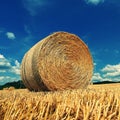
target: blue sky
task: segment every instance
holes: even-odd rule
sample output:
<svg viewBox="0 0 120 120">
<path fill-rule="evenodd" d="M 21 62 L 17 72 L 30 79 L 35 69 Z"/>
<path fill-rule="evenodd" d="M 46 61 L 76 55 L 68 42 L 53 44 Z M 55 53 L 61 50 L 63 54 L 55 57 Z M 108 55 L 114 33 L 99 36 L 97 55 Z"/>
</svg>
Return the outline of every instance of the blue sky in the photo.
<svg viewBox="0 0 120 120">
<path fill-rule="evenodd" d="M 98 81 L 120 81 L 120 0 L 61 0 L 18 0 L 1 0 L 0 3 L 0 62 L 0 85 L 4 84 L 8 82 L 16 81 L 20 79 L 20 64 L 23 57 L 26 51 L 30 49 L 34 44 L 43 38 L 54 32 L 59 31 L 64 31 L 76 34 L 87 44 L 90 50 L 94 60 L 94 72 L 92 80 L 95 82 Z"/>
</svg>

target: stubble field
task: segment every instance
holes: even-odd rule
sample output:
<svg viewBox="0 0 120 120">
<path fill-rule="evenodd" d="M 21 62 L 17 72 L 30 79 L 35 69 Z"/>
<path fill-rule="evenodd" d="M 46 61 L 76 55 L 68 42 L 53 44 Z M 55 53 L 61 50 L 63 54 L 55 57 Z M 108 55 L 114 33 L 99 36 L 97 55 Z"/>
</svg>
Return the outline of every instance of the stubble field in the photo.
<svg viewBox="0 0 120 120">
<path fill-rule="evenodd" d="M 53 92 L 30 92 L 29 90 L 25 89 L 19 89 L 19 90 L 11 88 L 2 90 L 0 92 L 0 120 L 120 120 L 120 84 L 106 84 L 104 85 L 90 85 L 87 89 L 83 90 L 80 89 L 76 90 L 59 91 Z"/>
</svg>

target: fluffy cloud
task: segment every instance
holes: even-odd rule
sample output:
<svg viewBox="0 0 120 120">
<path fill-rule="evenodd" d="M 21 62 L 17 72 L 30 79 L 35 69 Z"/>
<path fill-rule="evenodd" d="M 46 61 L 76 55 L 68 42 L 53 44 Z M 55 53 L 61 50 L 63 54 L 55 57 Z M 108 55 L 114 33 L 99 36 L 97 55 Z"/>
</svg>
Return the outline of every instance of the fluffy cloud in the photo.
<svg viewBox="0 0 120 120">
<path fill-rule="evenodd" d="M 94 73 L 92 78 L 92 82 L 97 82 L 110 81 L 116 81 L 116 80 L 106 77 L 100 73 Z M 117 79 L 117 81 L 118 81 L 118 80 Z"/>
<path fill-rule="evenodd" d="M 104 0 L 85 0 L 86 3 L 89 4 L 97 5 L 104 2 Z"/>
<path fill-rule="evenodd" d="M 1 54 L 0 55 L 0 59 L 3 58 L 5 57 Z"/>
<path fill-rule="evenodd" d="M 47 0 L 23 0 L 23 4 L 25 8 L 30 14 L 30 15 L 34 16 L 38 14 L 37 13 L 39 12 L 39 9 L 47 4 L 46 1 Z"/>
<path fill-rule="evenodd" d="M 18 75 L 20 74 L 20 64 L 16 59 L 15 64 L 15 66 L 12 66 L 12 71 L 10 71 Z"/>
<path fill-rule="evenodd" d="M 106 65 L 105 68 L 104 68 L 100 71 L 105 72 L 104 76 L 107 77 L 116 77 L 120 76 L 120 64 L 116 64 L 118 65 Z"/>
<path fill-rule="evenodd" d="M 20 73 L 20 64 L 16 59 L 15 62 L 14 64 L 16 64 L 12 66 L 8 59 L 7 59 L 2 55 L 0 53 L 0 70 L 4 71 L 5 73 L 5 71 L 8 72 L 14 73 L 19 75 Z"/>
<path fill-rule="evenodd" d="M 102 69 L 101 70 L 99 73 L 94 73 L 93 78 L 92 76 L 92 80 L 93 82 L 102 81 L 117 81 L 115 82 L 120 81 L 120 64 L 116 64 L 118 65 L 107 65 Z"/>
<path fill-rule="evenodd" d="M 8 38 L 9 39 L 14 40 L 16 38 L 14 33 L 10 32 L 7 32 L 6 35 Z"/>
<path fill-rule="evenodd" d="M 8 61 L 7 58 L 6 60 L 4 56 L 0 54 L 0 70 L 3 70 L 10 69 L 11 65 Z"/>
<path fill-rule="evenodd" d="M 120 64 L 116 64 L 118 65 L 107 65 L 100 71 L 107 72 L 120 71 Z"/>
<path fill-rule="evenodd" d="M 20 63 L 16 60 L 15 59 L 14 65 L 11 65 L 10 61 L 7 59 L 1 54 L 0 55 L 0 83 L 5 83 L 9 81 L 9 82 L 16 81 L 20 79 Z"/>
<path fill-rule="evenodd" d="M 93 81 L 97 81 L 98 80 L 102 81 L 103 78 L 101 77 L 100 73 L 94 73 L 93 77 L 92 78 Z"/>
<path fill-rule="evenodd" d="M 4 79 L 10 79 L 10 77 L 8 76 L 0 76 L 0 81 L 2 81 Z"/>
<path fill-rule="evenodd" d="M 107 73 L 103 76 L 106 77 L 115 77 L 120 76 L 120 72 L 118 71 L 116 71 L 111 73 Z"/>
<path fill-rule="evenodd" d="M 17 76 L 18 77 L 14 76 L 16 77 L 4 76 L 0 76 L 0 85 L 2 85 L 9 82 L 13 82 L 19 80 L 19 77 Z"/>
</svg>

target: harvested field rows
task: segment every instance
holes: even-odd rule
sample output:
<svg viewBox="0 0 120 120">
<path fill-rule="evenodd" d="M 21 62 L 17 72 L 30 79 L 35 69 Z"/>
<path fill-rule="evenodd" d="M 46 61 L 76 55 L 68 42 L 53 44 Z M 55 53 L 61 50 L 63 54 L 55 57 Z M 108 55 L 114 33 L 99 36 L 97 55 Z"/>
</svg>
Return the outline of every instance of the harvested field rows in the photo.
<svg viewBox="0 0 120 120">
<path fill-rule="evenodd" d="M 14 90 L 16 89 L 5 89 L 0 91 L 0 120 L 120 120 L 120 84 L 114 84 L 110 85 L 109 84 L 105 85 L 92 85 L 88 87 L 89 88 L 83 91 L 79 89 L 80 90 L 71 90 L 56 92 L 31 92 L 26 89 Z"/>
</svg>

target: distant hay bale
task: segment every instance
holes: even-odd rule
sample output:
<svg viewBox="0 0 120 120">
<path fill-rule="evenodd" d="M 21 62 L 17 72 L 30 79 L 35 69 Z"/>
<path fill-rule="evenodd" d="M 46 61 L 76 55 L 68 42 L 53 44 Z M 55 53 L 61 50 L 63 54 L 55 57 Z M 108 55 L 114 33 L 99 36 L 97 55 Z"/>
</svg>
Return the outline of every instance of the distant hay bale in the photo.
<svg viewBox="0 0 120 120">
<path fill-rule="evenodd" d="M 39 91 L 52 90 L 56 90 L 73 89 L 84 88 L 89 84 L 92 77 L 93 67 L 93 63 L 92 58 L 87 46 L 85 44 L 80 38 L 73 34 L 72 34 L 65 32 L 57 32 L 51 35 L 50 35 L 39 42 L 32 47 L 25 55 L 22 61 L 21 70 L 21 77 L 26 87 L 30 90 Z"/>
</svg>

